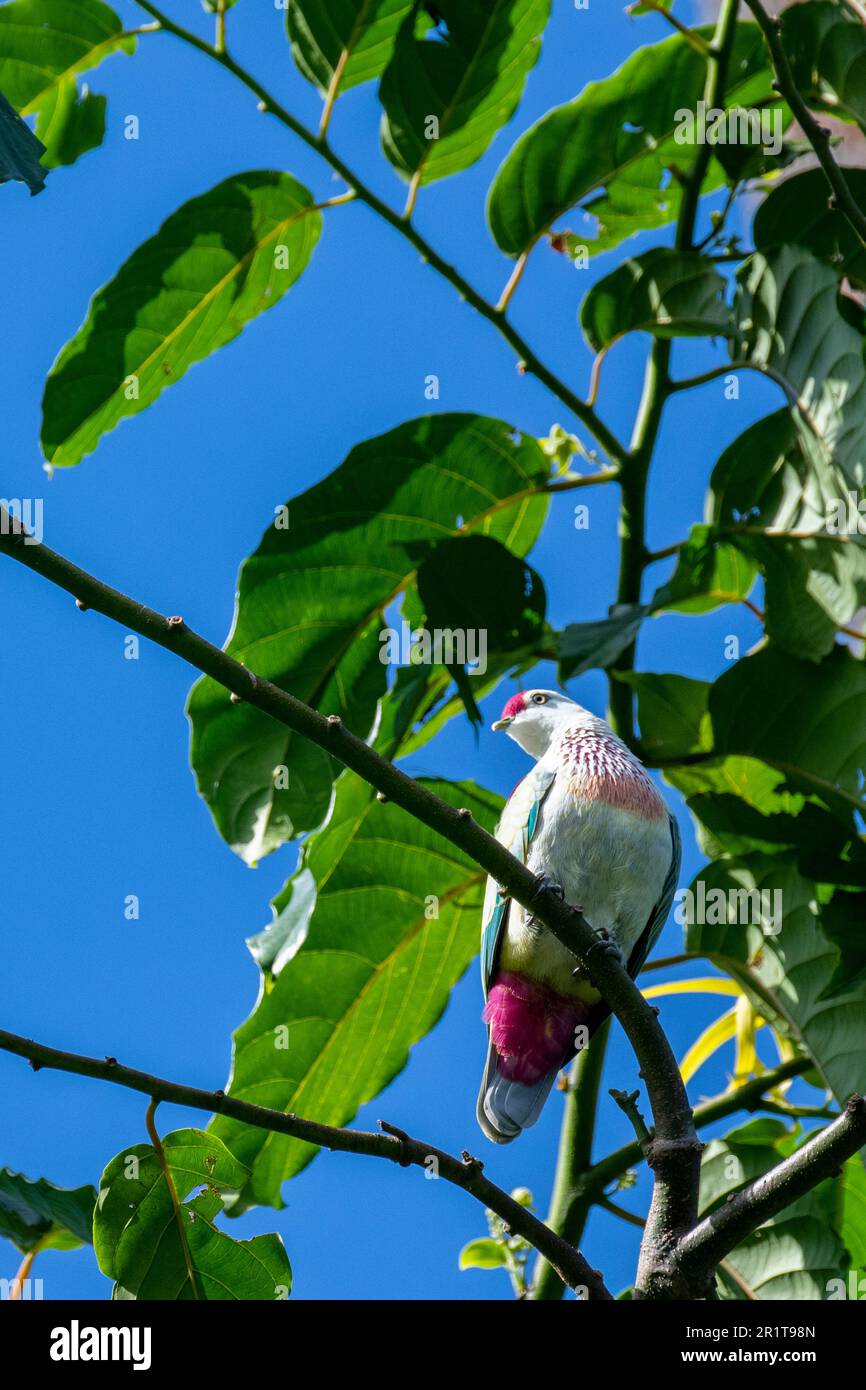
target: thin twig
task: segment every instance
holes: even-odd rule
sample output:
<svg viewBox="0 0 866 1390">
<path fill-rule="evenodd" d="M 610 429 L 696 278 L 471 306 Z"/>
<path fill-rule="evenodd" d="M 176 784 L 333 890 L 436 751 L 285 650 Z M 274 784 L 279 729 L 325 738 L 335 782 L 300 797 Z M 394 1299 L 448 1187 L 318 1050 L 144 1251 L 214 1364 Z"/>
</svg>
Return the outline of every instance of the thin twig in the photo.
<svg viewBox="0 0 866 1390">
<path fill-rule="evenodd" d="M 221 1090 L 205 1091 L 127 1067 L 112 1057 L 102 1060 L 65 1052 L 0 1029 L 0 1049 L 28 1059 L 36 1071 L 45 1068 L 107 1081 L 150 1096 L 153 1102 L 163 1102 L 224 1115 L 247 1125 L 290 1136 L 327 1149 L 390 1160 L 402 1166 L 418 1166 L 465 1190 L 499 1216 L 515 1234 L 523 1236 L 553 1264 L 570 1287 L 586 1288 L 590 1299 L 610 1299 L 600 1275 L 590 1267 L 582 1255 L 545 1226 L 536 1216 L 483 1176 L 482 1163 L 467 1156 L 462 1160 L 384 1124 L 381 1134 L 334 1127 L 228 1097 Z"/>
</svg>

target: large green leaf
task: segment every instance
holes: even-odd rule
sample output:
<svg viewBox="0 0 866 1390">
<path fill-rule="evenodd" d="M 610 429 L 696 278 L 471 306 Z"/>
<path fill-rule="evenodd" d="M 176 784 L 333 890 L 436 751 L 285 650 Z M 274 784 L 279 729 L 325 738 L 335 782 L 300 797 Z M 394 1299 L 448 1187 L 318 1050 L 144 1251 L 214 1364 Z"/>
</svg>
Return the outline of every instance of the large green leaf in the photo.
<svg viewBox="0 0 866 1390">
<path fill-rule="evenodd" d="M 550 0 L 436 0 L 435 13 L 442 26 L 418 36 L 413 14 L 403 26 L 379 90 L 384 109 L 382 140 L 387 158 L 403 176 L 423 185 L 463 170 L 479 160 L 499 129 L 510 119 L 519 102 L 527 75 L 539 57 L 542 32 L 549 18 Z"/>
<path fill-rule="evenodd" d="M 799 871 L 794 851 L 770 855 L 753 854 L 718 861 L 702 870 L 692 887 L 695 920 L 687 926 L 686 948 L 709 957 L 741 983 L 764 1017 L 807 1049 L 826 1082 L 841 1103 L 862 1089 L 866 1060 L 866 1035 L 862 1026 L 866 1004 L 866 982 L 830 995 L 826 992 L 838 969 L 841 954 L 822 927 L 823 896 Z"/>
<path fill-rule="evenodd" d="M 32 1180 L 7 1168 L 0 1168 L 0 1236 L 9 1239 L 24 1253 L 36 1248 L 70 1249 L 92 1241 L 92 1223 L 96 1193 L 92 1185 L 73 1189 L 61 1188 L 45 1179 Z"/>
<path fill-rule="evenodd" d="M 750 426 L 721 456 L 711 476 L 708 511 L 714 524 L 723 534 L 731 533 L 723 548 L 732 547 L 760 564 L 765 580 L 765 627 L 769 636 L 791 653 L 818 661 L 832 650 L 838 629 L 846 625 L 866 598 L 866 544 L 856 528 L 850 527 L 848 486 L 841 473 L 819 454 L 809 456 L 790 412 L 783 410 Z"/>
<path fill-rule="evenodd" d="M 255 671 L 329 714 L 339 714 L 353 731 L 364 738 L 373 726 L 377 704 L 386 688 L 389 654 L 384 616 L 402 592 L 414 599 L 413 617 L 419 612 L 415 580 L 419 544 L 448 540 L 468 529 L 501 542 L 520 557 L 532 546 L 546 513 L 547 499 L 541 494 L 551 467 L 538 443 L 499 421 L 468 415 L 440 415 L 410 422 L 356 447 L 333 474 L 288 504 L 288 527 L 271 526 L 241 570 L 235 621 L 227 650 Z M 318 826 L 326 815 L 338 766 L 329 756 L 249 706 L 231 704 L 226 690 L 204 679 L 194 687 L 189 706 L 192 729 L 192 761 L 201 792 L 211 808 L 221 835 L 249 862 L 254 862 L 295 834 Z M 288 786 L 274 776 L 274 768 L 288 768 Z"/>
<path fill-rule="evenodd" d="M 263 171 L 236 175 L 183 205 L 165 222 L 158 233 L 135 251 L 113 280 L 93 297 L 85 323 L 61 352 L 47 380 L 43 402 L 42 443 L 46 458 L 56 466 L 77 465 L 122 418 L 142 410 L 191 366 L 236 337 L 248 322 L 276 303 L 304 271 L 321 231 L 321 215 L 313 206 L 310 193 L 287 173 Z"/>
<path fill-rule="evenodd" d="M 831 1180 L 801 1199 L 762 1226 L 726 1257 L 738 1276 L 740 1283 L 719 1272 L 719 1290 L 721 1298 L 754 1298 L 771 1301 L 818 1300 L 825 1298 L 829 1280 L 844 1276 L 850 1260 L 844 1246 L 827 1219 L 828 1208 L 833 1199 L 834 1184 Z M 761 1117 L 734 1130 L 725 1137 L 712 1139 L 702 1155 L 700 1205 L 701 1217 L 721 1207 L 725 1199 L 773 1169 L 797 1148 L 797 1136 L 780 1121 Z"/>
<path fill-rule="evenodd" d="M 23 116 L 37 115 L 37 135 L 48 148 L 41 164 L 47 169 L 70 163 L 102 142 L 105 130 L 105 98 L 76 88 L 78 76 L 96 67 L 106 57 L 116 52 L 133 53 L 137 41 L 133 35 L 125 33 L 120 20 L 111 8 L 100 0 L 15 0 L 0 7 L 0 89 Z"/>
<path fill-rule="evenodd" d="M 845 214 L 828 201 L 826 176 L 819 167 L 785 179 L 772 189 L 757 211 L 753 225 L 753 238 L 758 251 L 767 252 L 785 243 L 795 243 L 804 247 L 821 260 L 831 265 L 839 277 L 844 275 L 858 288 L 866 288 L 866 249 Z M 845 167 L 844 175 L 853 196 L 866 214 L 866 169 Z"/>
<path fill-rule="evenodd" d="M 406 1063 L 410 1047 L 430 1030 L 444 1010 L 450 991 L 477 951 L 485 875 L 468 857 L 391 803 L 381 804 L 367 785 L 347 773 L 339 781 L 334 809 L 326 829 L 306 842 L 298 871 L 274 903 L 275 923 L 253 946 L 269 973 L 256 1010 L 236 1033 L 230 1095 L 337 1125 L 346 1124 L 361 1104 L 377 1095 Z M 281 1184 L 308 1164 L 317 1150 L 287 1135 L 267 1134 L 218 1115 L 211 1127 L 254 1172 L 240 1200 L 281 1206 Z M 452 805 L 468 807 L 481 824 L 491 830 L 501 805 L 500 799 L 470 784 L 428 783 Z"/>
<path fill-rule="evenodd" d="M 657 337 L 712 336 L 726 334 L 730 329 L 731 311 L 724 301 L 725 283 L 712 261 L 697 252 L 680 252 L 671 248 L 659 247 L 626 261 L 590 289 L 581 307 L 580 320 L 589 345 L 597 352 L 607 348 L 620 337 L 631 331 L 643 330 Z"/>
<path fill-rule="evenodd" d="M 248 1241 L 236 1241 L 214 1225 L 214 1219 L 223 1209 L 225 1192 L 242 1188 L 249 1171 L 239 1163 L 216 1135 L 193 1129 L 182 1129 L 166 1135 L 162 1142 L 168 1167 L 181 1209 L 195 1283 L 193 1290 L 167 1181 L 153 1147 L 138 1143 L 119 1153 L 106 1167 L 101 1180 L 94 1222 L 94 1245 L 101 1270 L 118 1284 L 114 1296 L 145 1300 L 271 1300 L 287 1298 L 291 1285 L 291 1269 L 281 1241 L 277 1235 L 260 1235 Z M 183 1200 L 196 1187 L 204 1189 L 191 1200 Z"/>
<path fill-rule="evenodd" d="M 334 83 L 334 94 L 380 76 L 389 62 L 400 27 L 413 9 L 414 0 L 288 0 L 287 22 L 294 60 L 305 77 L 326 94 Z"/>
<path fill-rule="evenodd" d="M 833 114 L 856 120 L 866 132 L 866 27 L 842 5 L 824 0 L 810 0 L 789 8 L 782 17 L 781 32 L 783 45 L 790 63 L 795 83 L 812 105 L 822 105 Z"/>
<path fill-rule="evenodd" d="M 803 431 L 804 446 L 815 452 L 815 439 L 821 440 L 824 454 L 842 468 L 852 487 L 859 488 L 866 482 L 866 367 L 863 337 L 840 311 L 837 303 L 838 287 L 836 272 L 801 246 L 785 245 L 767 255 L 754 254 L 739 271 L 735 309 L 738 331 L 733 353 L 782 374 L 797 397 L 805 423 Z"/>
<path fill-rule="evenodd" d="M 636 693 L 642 748 L 654 757 L 667 760 L 684 757 L 712 748 L 712 735 L 707 702 L 710 687 L 707 683 L 680 675 L 624 671 L 616 673 L 617 679 L 628 684 Z"/>
<path fill-rule="evenodd" d="M 598 219 L 597 236 L 583 238 L 594 253 L 606 250 L 638 231 L 661 226 L 676 219 L 682 195 L 680 183 L 669 174 L 670 166 L 689 169 L 697 146 L 676 141 L 677 130 L 687 133 L 679 115 L 684 111 L 693 112 L 704 91 L 707 61 L 679 35 L 636 52 L 610 77 L 588 85 L 577 99 L 548 113 L 519 140 L 500 169 L 491 190 L 487 214 L 496 243 L 507 255 L 520 256 L 562 215 L 578 204 Z M 754 107 L 772 101 L 771 76 L 760 32 L 754 24 L 737 25 L 727 96 L 728 106 Z M 725 177 L 721 164 L 712 160 L 703 191 L 719 186 Z M 698 33 L 711 38 L 711 30 L 701 28 Z"/>
<path fill-rule="evenodd" d="M 794 789 L 820 795 L 828 804 L 863 810 L 866 805 L 863 774 L 866 769 L 866 723 L 858 715 L 866 706 L 866 665 L 840 647 L 818 665 L 797 659 L 770 646 L 738 662 L 715 683 L 708 697 L 716 752 L 756 757 L 785 773 Z"/>
<path fill-rule="evenodd" d="M 496 670 L 523 650 L 531 650 L 542 638 L 546 605 L 544 586 L 535 571 L 496 540 L 482 535 L 469 535 L 409 548 L 418 562 L 416 582 L 426 630 L 477 635 L 470 653 L 467 642 L 454 642 L 452 652 L 443 651 L 444 663 L 454 678 L 468 713 L 475 723 L 482 722 L 466 670 L 466 658 L 474 658 L 480 676 L 485 675 L 491 662 Z"/>
</svg>

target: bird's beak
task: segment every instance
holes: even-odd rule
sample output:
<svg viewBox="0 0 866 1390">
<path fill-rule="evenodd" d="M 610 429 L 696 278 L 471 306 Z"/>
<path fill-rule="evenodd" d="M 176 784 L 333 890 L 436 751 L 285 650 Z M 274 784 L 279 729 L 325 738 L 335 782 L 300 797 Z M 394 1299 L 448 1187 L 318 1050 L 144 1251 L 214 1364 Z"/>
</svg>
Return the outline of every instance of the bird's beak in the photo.
<svg viewBox="0 0 866 1390">
<path fill-rule="evenodd" d="M 491 731 L 500 731 L 508 728 L 513 721 L 512 717 L 509 716 L 495 721 L 491 726 Z"/>
</svg>

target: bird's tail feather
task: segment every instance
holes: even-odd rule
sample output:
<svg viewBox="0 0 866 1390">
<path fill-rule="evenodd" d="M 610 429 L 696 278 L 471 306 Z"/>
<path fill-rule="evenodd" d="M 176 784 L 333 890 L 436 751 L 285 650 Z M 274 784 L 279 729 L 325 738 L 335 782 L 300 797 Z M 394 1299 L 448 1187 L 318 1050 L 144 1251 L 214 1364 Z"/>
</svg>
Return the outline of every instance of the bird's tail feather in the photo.
<svg viewBox="0 0 866 1390">
<path fill-rule="evenodd" d="M 491 1039 L 488 1046 L 487 1059 L 477 1104 L 477 1116 L 480 1127 L 489 1139 L 497 1143 L 508 1143 L 518 1137 L 523 1130 L 532 1126 L 537 1121 L 558 1073 L 558 1066 L 534 1083 L 527 1084 L 505 1077 L 499 1069 L 497 1052 Z"/>
</svg>

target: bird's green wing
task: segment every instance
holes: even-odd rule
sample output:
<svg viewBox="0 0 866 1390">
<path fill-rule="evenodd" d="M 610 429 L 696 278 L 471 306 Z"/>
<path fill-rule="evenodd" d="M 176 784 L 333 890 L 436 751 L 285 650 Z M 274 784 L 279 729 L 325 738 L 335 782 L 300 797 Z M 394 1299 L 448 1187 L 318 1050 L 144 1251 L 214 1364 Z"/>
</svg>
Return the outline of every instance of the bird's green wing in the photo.
<svg viewBox="0 0 866 1390">
<path fill-rule="evenodd" d="M 633 979 L 637 977 L 665 925 L 678 884 L 682 855 L 681 836 L 675 816 L 669 815 L 669 821 L 672 849 L 671 861 L 658 903 L 652 913 L 645 929 L 635 946 L 628 962 L 628 971 Z"/>
<path fill-rule="evenodd" d="M 540 764 L 535 766 L 516 788 L 507 802 L 495 833 L 497 840 L 522 862 L 526 863 L 529 847 L 536 829 L 541 804 L 548 793 L 556 775 L 555 768 L 542 768 Z M 511 900 L 500 888 L 493 878 L 488 877 L 482 919 L 481 944 L 481 973 L 485 999 L 495 968 L 500 944 L 507 921 Z"/>
</svg>

